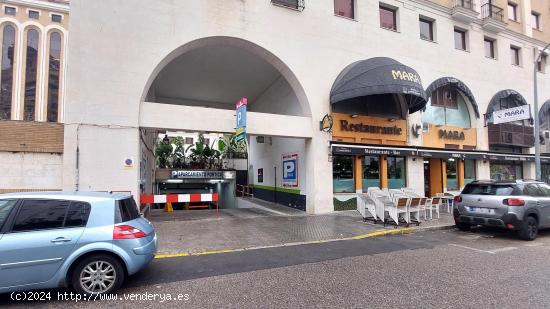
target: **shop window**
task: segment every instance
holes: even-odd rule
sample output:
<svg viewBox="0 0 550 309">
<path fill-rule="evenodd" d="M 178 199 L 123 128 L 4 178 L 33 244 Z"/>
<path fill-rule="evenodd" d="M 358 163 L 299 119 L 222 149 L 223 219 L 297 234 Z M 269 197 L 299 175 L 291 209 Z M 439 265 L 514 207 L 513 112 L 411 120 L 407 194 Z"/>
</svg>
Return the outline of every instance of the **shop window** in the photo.
<svg viewBox="0 0 550 309">
<path fill-rule="evenodd" d="M 363 175 L 362 184 L 363 192 L 367 192 L 368 187 L 380 187 L 380 161 L 378 156 L 366 156 L 362 158 L 362 171 Z"/>
<path fill-rule="evenodd" d="M 523 178 L 522 172 L 522 168 L 521 164 L 516 164 L 502 163 L 496 162 L 490 164 L 490 173 L 491 179 L 496 180 L 514 180 Z"/>
<path fill-rule="evenodd" d="M 346 17 L 351 19 L 355 19 L 355 9 L 354 5 L 355 0 L 334 0 L 334 14 L 338 16 Z"/>
<path fill-rule="evenodd" d="M 354 157 L 350 156 L 333 156 L 333 193 L 355 193 L 354 176 Z"/>
<path fill-rule="evenodd" d="M 550 184 L 550 164 L 542 164 L 541 167 L 541 180 L 547 183 L 548 184 Z"/>
<path fill-rule="evenodd" d="M 475 180 L 476 178 L 475 160 L 464 160 L 464 183 L 465 185 Z"/>
<path fill-rule="evenodd" d="M 405 174 L 405 157 L 387 157 L 388 171 L 388 189 L 398 189 L 406 187 Z"/>
<path fill-rule="evenodd" d="M 430 41 L 434 41 L 434 22 L 433 20 L 429 20 L 425 18 L 420 17 L 419 19 L 420 33 L 420 38 L 426 40 Z"/>
<path fill-rule="evenodd" d="M 456 191 L 460 189 L 458 185 L 457 160 L 451 158 L 446 161 L 446 185 L 447 191 Z"/>
<path fill-rule="evenodd" d="M 49 62 L 48 85 L 47 115 L 47 122 L 58 122 L 59 97 L 60 91 L 59 86 L 60 86 L 61 52 L 61 35 L 57 32 L 52 32 L 50 36 Z"/>
<path fill-rule="evenodd" d="M 380 5 L 379 7 L 380 21 L 380 27 L 386 29 L 397 31 L 397 9 L 391 8 L 384 6 Z"/>
<path fill-rule="evenodd" d="M 426 107 L 425 111 L 422 115 L 422 122 L 439 125 L 447 125 L 465 128 L 471 127 L 470 113 L 467 106 L 467 102 L 455 87 L 440 87 L 431 94 L 429 103 Z"/>
<path fill-rule="evenodd" d="M 38 59 L 39 33 L 36 29 L 30 29 L 27 33 L 26 65 L 25 74 L 25 83 L 24 106 L 24 121 L 35 121 L 36 94 Z"/>
<path fill-rule="evenodd" d="M 454 33 L 455 50 L 456 49 L 462 50 L 466 51 L 467 49 L 466 35 L 466 31 L 458 29 L 455 28 Z"/>
<path fill-rule="evenodd" d="M 15 43 L 15 28 L 11 25 L 6 25 L 3 29 L 2 50 L 1 71 L 0 96 L 0 119 L 8 120 L 11 119 L 11 114 L 13 86 L 14 53 Z"/>
</svg>

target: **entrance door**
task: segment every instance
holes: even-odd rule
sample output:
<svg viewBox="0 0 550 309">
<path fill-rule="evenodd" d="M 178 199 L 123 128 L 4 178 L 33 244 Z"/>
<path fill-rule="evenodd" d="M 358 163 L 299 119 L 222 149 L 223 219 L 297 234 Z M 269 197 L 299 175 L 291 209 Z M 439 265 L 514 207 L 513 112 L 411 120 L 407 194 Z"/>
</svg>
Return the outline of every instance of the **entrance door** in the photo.
<svg viewBox="0 0 550 309">
<path fill-rule="evenodd" d="M 428 160 L 424 160 L 424 192 L 426 197 L 429 197 L 430 195 L 430 165 Z"/>
<path fill-rule="evenodd" d="M 432 197 L 439 193 L 443 193 L 443 167 L 442 160 L 437 158 L 430 158 L 429 161 L 429 192 L 428 197 Z"/>
</svg>

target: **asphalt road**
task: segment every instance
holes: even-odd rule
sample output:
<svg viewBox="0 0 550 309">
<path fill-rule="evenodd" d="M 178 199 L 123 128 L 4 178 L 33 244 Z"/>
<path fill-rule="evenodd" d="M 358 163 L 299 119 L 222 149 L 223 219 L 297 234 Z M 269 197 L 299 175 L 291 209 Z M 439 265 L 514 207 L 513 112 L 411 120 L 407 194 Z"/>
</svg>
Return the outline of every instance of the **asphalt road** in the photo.
<svg viewBox="0 0 550 309">
<path fill-rule="evenodd" d="M 544 232 L 536 241 L 527 242 L 516 239 L 511 233 L 481 229 L 469 233 L 452 230 L 444 231 L 420 232 L 408 235 L 273 248 L 230 253 L 156 260 L 146 269 L 130 279 L 114 300 L 90 300 L 77 302 L 73 300 L 58 300 L 58 296 L 70 297 L 70 290 L 50 290 L 52 301 L 35 302 L 11 301 L 9 295 L 0 295 L 0 303 L 12 307 L 31 307 L 52 308 L 66 307 L 115 308 L 157 308 L 161 307 L 198 308 L 296 308 L 300 307 L 439 308 L 550 308 L 550 232 Z"/>
</svg>

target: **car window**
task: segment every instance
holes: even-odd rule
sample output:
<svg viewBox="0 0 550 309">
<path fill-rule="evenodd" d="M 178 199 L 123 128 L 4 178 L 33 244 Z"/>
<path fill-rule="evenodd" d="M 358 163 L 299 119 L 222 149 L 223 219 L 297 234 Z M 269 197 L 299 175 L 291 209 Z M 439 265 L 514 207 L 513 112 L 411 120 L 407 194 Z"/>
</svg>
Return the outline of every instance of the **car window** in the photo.
<svg viewBox="0 0 550 309">
<path fill-rule="evenodd" d="M 13 209 L 17 201 L 15 200 L 0 200 L 0 230 L 1 230 L 9 215 L 11 210 Z"/>
<path fill-rule="evenodd" d="M 81 227 L 86 226 L 90 212 L 91 207 L 88 203 L 82 202 L 72 202 L 68 209 L 64 225 L 64 227 Z"/>
<path fill-rule="evenodd" d="M 462 194 L 483 195 L 494 195 L 501 196 L 518 195 L 518 190 L 511 184 L 469 184 L 463 189 Z"/>
<path fill-rule="evenodd" d="M 137 206 L 133 198 L 130 198 L 117 201 L 116 214 L 116 223 L 127 222 L 139 218 L 140 216 Z"/>
<path fill-rule="evenodd" d="M 30 231 L 46 229 L 53 229 L 62 227 L 70 202 L 61 200 L 25 200 L 16 217 L 12 230 L 13 232 Z"/>
<path fill-rule="evenodd" d="M 525 184 L 524 188 L 523 189 L 523 194 L 525 195 L 537 197 L 535 196 L 543 196 L 542 192 L 537 185 L 538 184 Z"/>
<path fill-rule="evenodd" d="M 542 196 L 546 197 L 550 197 L 550 187 L 549 185 L 544 183 L 539 183 L 541 184 L 537 184 L 539 188 L 542 193 Z"/>
</svg>

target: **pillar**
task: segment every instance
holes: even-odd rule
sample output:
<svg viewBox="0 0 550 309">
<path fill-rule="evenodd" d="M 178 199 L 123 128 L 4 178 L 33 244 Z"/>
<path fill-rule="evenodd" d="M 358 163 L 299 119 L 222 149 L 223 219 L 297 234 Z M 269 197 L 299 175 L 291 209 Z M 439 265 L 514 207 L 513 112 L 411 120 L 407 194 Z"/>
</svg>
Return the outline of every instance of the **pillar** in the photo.
<svg viewBox="0 0 550 309">
<path fill-rule="evenodd" d="M 441 193 L 443 190 L 443 185 L 442 187 L 443 181 L 442 164 L 441 159 L 434 158 L 430 158 L 432 159 L 429 159 L 430 169 L 430 190 L 429 194 L 431 198 L 432 197 L 436 195 L 437 193 Z"/>
<path fill-rule="evenodd" d="M 363 178 L 362 177 L 362 163 L 361 156 L 355 156 L 354 159 L 354 177 L 355 187 L 356 193 L 362 193 Z"/>
<path fill-rule="evenodd" d="M 462 189 L 464 187 L 465 179 L 465 167 L 464 160 L 458 160 L 457 163 L 457 177 L 458 185 L 459 189 Z"/>
<path fill-rule="evenodd" d="M 380 156 L 380 187 L 383 188 L 388 188 L 388 171 L 387 156 L 383 155 L 384 156 Z"/>
<path fill-rule="evenodd" d="M 447 183 L 446 166 L 446 161 L 441 159 L 440 158 L 441 166 L 441 171 L 442 177 L 441 175 L 442 180 L 441 185 L 442 188 L 441 193 L 442 193 L 448 190 L 447 189 L 446 185 Z"/>
</svg>

